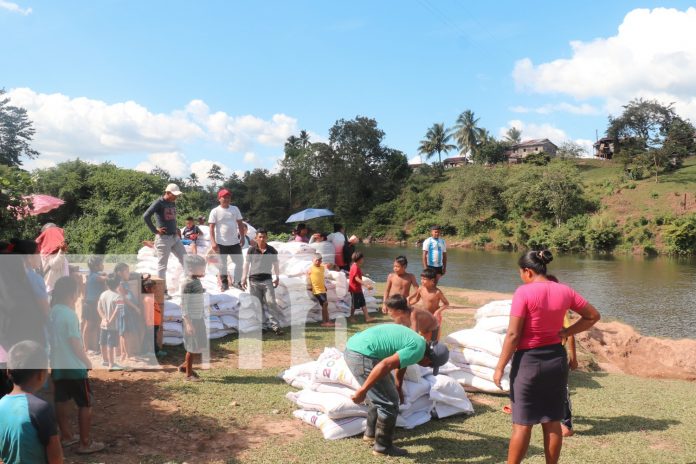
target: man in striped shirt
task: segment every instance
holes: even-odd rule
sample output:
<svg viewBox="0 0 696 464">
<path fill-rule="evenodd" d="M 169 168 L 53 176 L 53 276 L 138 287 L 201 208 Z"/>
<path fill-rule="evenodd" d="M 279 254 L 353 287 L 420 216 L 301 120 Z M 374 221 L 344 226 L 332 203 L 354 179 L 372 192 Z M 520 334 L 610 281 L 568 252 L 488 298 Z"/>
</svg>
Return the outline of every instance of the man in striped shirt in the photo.
<svg viewBox="0 0 696 464">
<path fill-rule="evenodd" d="M 436 225 L 431 227 L 431 236 L 423 242 L 422 248 L 423 252 L 422 257 L 423 268 L 435 270 L 436 276 L 436 284 L 442 276 L 446 274 L 447 260 L 446 245 L 445 240 L 440 237 L 440 227 Z"/>
</svg>

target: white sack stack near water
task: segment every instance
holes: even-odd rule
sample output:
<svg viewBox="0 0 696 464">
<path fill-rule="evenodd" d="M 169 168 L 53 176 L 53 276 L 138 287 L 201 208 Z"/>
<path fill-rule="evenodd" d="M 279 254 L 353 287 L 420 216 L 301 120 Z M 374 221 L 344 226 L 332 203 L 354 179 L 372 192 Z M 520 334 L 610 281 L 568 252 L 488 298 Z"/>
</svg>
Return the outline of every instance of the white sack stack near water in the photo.
<svg viewBox="0 0 696 464">
<path fill-rule="evenodd" d="M 290 392 L 285 396 L 300 408 L 293 413 L 295 417 L 320 429 L 325 439 L 332 440 L 345 438 L 363 433 L 366 426 L 367 406 L 357 405 L 350 398 L 360 386 L 348 368 L 343 357 L 343 353 L 335 348 L 325 348 L 324 352 L 314 361 L 290 367 L 280 375 L 289 385 L 302 390 L 295 392 Z M 463 388 L 456 380 L 441 373 L 437 376 L 432 376 L 432 369 L 414 365 L 407 368 L 403 386 L 404 400 L 397 419 L 397 426 L 408 429 L 416 427 L 430 421 L 433 417 L 442 418 L 458 414 L 472 414 L 474 410 Z"/>
<path fill-rule="evenodd" d="M 311 245 L 299 242 L 270 242 L 278 252 L 280 281 L 275 293 L 280 314 L 279 323 L 283 327 L 321 321 L 321 308 L 311 292 L 307 290 L 306 273 L 316 252 L 327 253 L 320 245 L 324 242 Z M 205 276 L 200 280 L 206 292 L 206 322 L 210 339 L 220 338 L 237 332 L 246 333 L 260 330 L 262 325 L 260 303 L 247 292 L 232 288 L 222 293 L 219 288 L 217 264 L 208 263 Z M 169 294 L 173 298 L 165 303 L 163 327 L 164 344 L 177 345 L 183 342 L 180 289 L 185 280 L 183 268 L 175 256 L 171 255 L 168 262 L 166 279 Z M 348 290 L 348 281 L 345 272 L 326 270 L 326 282 L 329 314 L 331 319 L 349 316 L 351 299 Z M 144 247 L 138 251 L 136 272 L 157 275 L 157 258 L 154 248 Z M 197 255 L 206 256 L 210 246 L 208 226 L 199 226 L 202 232 L 197 242 Z M 364 288 L 365 298 L 369 312 L 375 312 L 379 307 L 373 291 Z M 228 273 L 233 276 L 234 264 L 228 259 Z M 373 281 L 365 276 L 364 282 L 374 285 Z M 191 245 L 185 247 L 190 254 Z M 246 248 L 242 253 L 246 260 Z"/>
<path fill-rule="evenodd" d="M 500 394 L 509 392 L 509 384 L 510 362 L 506 367 L 503 378 L 501 382 L 502 390 L 493 383 L 493 377 L 502 349 L 503 343 L 510 319 L 511 300 L 498 300 L 489 303 L 479 308 L 476 313 L 475 318 L 477 322 L 474 328 L 454 332 L 443 339 L 450 351 L 450 361 L 457 369 L 447 373 L 464 386 L 466 390 Z"/>
</svg>

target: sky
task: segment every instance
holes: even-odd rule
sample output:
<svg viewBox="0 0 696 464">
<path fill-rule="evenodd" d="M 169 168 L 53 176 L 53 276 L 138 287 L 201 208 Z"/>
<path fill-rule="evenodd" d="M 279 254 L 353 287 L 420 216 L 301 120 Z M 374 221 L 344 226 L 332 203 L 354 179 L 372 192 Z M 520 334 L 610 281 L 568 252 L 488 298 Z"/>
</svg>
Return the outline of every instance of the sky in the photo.
<svg viewBox="0 0 696 464">
<path fill-rule="evenodd" d="M 500 138 L 512 125 L 522 130 L 522 139 L 548 138 L 557 145 L 569 139 L 587 147 L 606 130 L 608 115 L 618 115 L 631 98 L 654 98 L 674 105 L 677 113 L 696 122 L 696 9 L 684 1 L 533 1 L 402 0 L 333 2 L 309 1 L 80 1 L 0 0 L 0 28 L 3 32 L 3 49 L 0 55 L 0 84 L 13 105 L 26 108 L 36 130 L 33 147 L 42 153 L 38 159 L 23 161 L 26 169 L 49 167 L 74 157 L 148 171 L 158 166 L 181 178 L 195 172 L 202 180 L 214 162 L 227 174 L 261 168 L 275 170 L 287 137 L 307 129 L 313 141 L 327 141 L 329 128 L 338 120 L 364 116 L 375 118 L 385 134 L 384 143 L 415 161 L 420 140 L 435 122 L 453 126 L 459 113 L 470 108 L 491 133 Z"/>
</svg>

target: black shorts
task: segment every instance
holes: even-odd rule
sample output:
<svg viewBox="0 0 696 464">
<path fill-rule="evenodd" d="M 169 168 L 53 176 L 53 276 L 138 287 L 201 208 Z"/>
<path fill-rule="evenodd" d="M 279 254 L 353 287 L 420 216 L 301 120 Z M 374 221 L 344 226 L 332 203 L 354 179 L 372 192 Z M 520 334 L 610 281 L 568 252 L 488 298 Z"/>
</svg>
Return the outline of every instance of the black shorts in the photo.
<svg viewBox="0 0 696 464">
<path fill-rule="evenodd" d="M 54 381 L 54 398 L 55 402 L 67 402 L 73 399 L 78 407 L 91 407 L 93 402 L 93 397 L 88 377 L 81 379 L 62 379 Z"/>
<path fill-rule="evenodd" d="M 100 329 L 100 334 L 99 341 L 100 345 L 110 347 L 119 347 L 119 331 L 117 330 Z"/>
<path fill-rule="evenodd" d="M 83 301 L 82 308 L 81 319 L 83 322 L 98 323 L 100 322 L 100 317 L 97 311 L 97 301 Z"/>
<path fill-rule="evenodd" d="M 441 266 L 438 267 L 434 266 L 427 266 L 427 268 L 435 271 L 436 275 L 438 275 L 442 276 L 443 274 L 443 267 Z"/>
<path fill-rule="evenodd" d="M 313 295 L 315 298 L 319 303 L 319 304 L 323 306 L 324 304 L 328 302 L 327 294 L 325 293 L 321 293 L 319 294 L 313 294 Z"/>
<path fill-rule="evenodd" d="M 350 292 L 351 296 L 352 304 L 353 309 L 358 309 L 363 307 L 366 306 L 366 302 L 362 291 L 360 292 Z"/>
</svg>

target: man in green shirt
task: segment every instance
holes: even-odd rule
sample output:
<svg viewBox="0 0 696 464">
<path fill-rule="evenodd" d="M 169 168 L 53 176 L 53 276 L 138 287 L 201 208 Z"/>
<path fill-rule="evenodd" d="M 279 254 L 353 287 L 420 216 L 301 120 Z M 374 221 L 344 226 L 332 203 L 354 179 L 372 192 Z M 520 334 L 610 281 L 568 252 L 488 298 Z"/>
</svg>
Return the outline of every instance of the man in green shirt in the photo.
<svg viewBox="0 0 696 464">
<path fill-rule="evenodd" d="M 433 374 L 437 375 L 439 367 L 449 360 L 448 348 L 435 342 L 428 342 L 419 334 L 407 327 L 397 324 L 382 324 L 367 329 L 356 334 L 347 341 L 345 359 L 350 370 L 361 385 L 352 398 L 355 403 L 361 403 L 367 399 L 368 405 L 367 426 L 364 437 L 365 441 L 374 439 L 373 455 L 403 456 L 407 454 L 406 450 L 393 446 L 393 436 L 400 405 L 403 399 L 403 394 L 401 389 L 406 367 L 415 364 L 433 367 Z M 396 370 L 396 380 L 390 373 Z"/>
</svg>

